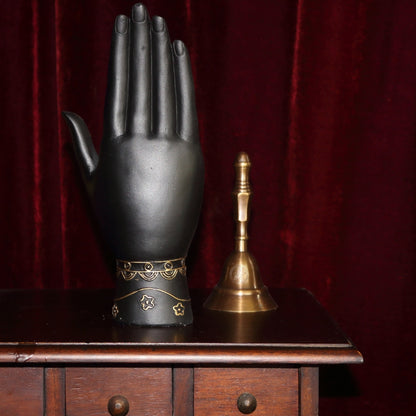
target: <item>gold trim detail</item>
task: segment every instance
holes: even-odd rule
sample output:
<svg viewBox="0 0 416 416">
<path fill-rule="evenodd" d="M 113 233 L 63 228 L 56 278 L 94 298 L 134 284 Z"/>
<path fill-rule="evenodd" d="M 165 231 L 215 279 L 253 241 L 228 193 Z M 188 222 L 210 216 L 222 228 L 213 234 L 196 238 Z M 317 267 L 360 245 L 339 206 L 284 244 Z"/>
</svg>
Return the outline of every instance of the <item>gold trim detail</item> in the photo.
<svg viewBox="0 0 416 416">
<path fill-rule="evenodd" d="M 158 288 L 147 287 L 145 288 L 138 289 L 125 295 L 118 298 L 114 299 L 114 302 L 118 302 L 118 301 L 126 299 L 126 298 L 136 294 L 140 292 L 148 290 L 152 290 L 160 292 L 165 294 L 171 297 L 180 302 L 188 302 L 192 299 L 188 298 L 189 299 L 183 299 L 179 298 L 168 292 Z"/>
<path fill-rule="evenodd" d="M 186 273 L 185 258 L 177 258 L 172 260 L 152 261 L 143 262 L 137 261 L 128 261 L 117 259 L 116 262 L 116 276 L 126 281 L 134 279 L 138 280 L 138 276 L 142 279 L 149 282 L 155 280 L 159 275 L 166 280 L 172 280 L 176 277 L 178 273 L 184 277 L 186 277 Z"/>
<path fill-rule="evenodd" d="M 180 302 L 173 306 L 173 309 L 176 316 L 184 316 L 185 310 L 185 306 Z"/>
<path fill-rule="evenodd" d="M 144 294 L 141 299 L 140 301 L 141 307 L 144 311 L 146 311 L 155 307 L 155 298 Z"/>
</svg>

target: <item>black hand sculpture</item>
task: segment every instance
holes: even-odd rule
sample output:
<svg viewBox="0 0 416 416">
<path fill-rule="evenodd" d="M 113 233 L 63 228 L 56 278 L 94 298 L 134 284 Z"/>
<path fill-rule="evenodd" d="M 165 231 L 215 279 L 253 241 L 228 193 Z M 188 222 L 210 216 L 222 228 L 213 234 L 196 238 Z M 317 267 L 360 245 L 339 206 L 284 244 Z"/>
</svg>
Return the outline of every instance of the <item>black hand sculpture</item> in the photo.
<svg viewBox="0 0 416 416">
<path fill-rule="evenodd" d="M 104 132 L 99 158 L 94 148 L 88 129 L 83 120 L 75 113 L 64 113 L 72 134 L 76 154 L 88 192 L 95 208 L 104 236 L 117 258 L 116 295 L 112 313 L 115 319 L 129 324 L 148 325 L 185 325 L 193 322 L 186 275 L 185 258 L 196 228 L 202 201 L 204 169 L 198 134 L 198 126 L 189 56 L 183 42 L 176 41 L 171 45 L 165 21 L 156 15 L 151 22 L 146 9 L 141 3 L 133 6 L 131 19 L 122 15 L 117 17 L 112 39 L 104 120 Z"/>
</svg>

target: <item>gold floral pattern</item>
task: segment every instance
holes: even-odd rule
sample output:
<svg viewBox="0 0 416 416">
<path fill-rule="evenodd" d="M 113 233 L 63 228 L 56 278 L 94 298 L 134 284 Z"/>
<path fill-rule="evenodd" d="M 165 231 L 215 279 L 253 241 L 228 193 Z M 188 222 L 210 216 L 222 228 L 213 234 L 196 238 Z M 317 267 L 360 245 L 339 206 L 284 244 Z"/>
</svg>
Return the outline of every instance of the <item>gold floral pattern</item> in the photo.
<svg viewBox="0 0 416 416">
<path fill-rule="evenodd" d="M 178 302 L 174 307 L 173 305 L 173 309 L 176 316 L 183 316 L 185 312 L 185 308 L 183 304 L 180 302 Z"/>
<path fill-rule="evenodd" d="M 128 281 L 138 277 L 146 281 L 153 281 L 159 276 L 160 276 L 167 280 L 171 280 L 175 278 L 179 272 L 185 278 L 186 274 L 185 258 L 177 258 L 177 259 L 158 261 L 149 261 L 145 262 L 133 261 L 128 261 L 117 259 L 116 263 L 117 267 L 117 277 L 123 278 L 123 280 Z"/>
<path fill-rule="evenodd" d="M 113 304 L 112 309 L 112 314 L 113 318 L 116 318 L 118 316 L 119 312 L 119 310 L 117 304 Z"/>
<path fill-rule="evenodd" d="M 145 311 L 152 309 L 155 307 L 155 298 L 150 296 L 145 295 L 144 294 L 140 300 L 141 308 Z"/>
</svg>

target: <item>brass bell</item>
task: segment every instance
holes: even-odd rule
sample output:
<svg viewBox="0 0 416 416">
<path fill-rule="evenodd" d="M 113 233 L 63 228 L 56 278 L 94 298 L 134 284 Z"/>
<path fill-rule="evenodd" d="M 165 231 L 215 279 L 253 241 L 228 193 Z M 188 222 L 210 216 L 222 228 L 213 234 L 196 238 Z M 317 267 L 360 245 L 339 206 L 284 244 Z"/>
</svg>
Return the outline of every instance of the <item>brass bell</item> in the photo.
<svg viewBox="0 0 416 416">
<path fill-rule="evenodd" d="M 241 151 L 237 156 L 235 163 L 236 179 L 233 194 L 234 220 L 236 224 L 235 241 L 235 250 L 228 258 L 224 266 L 222 277 L 204 304 L 205 308 L 213 310 L 239 313 L 269 311 L 277 309 L 277 305 L 271 296 L 267 288 L 262 282 L 257 264 L 253 255 L 248 252 L 248 232 L 247 232 L 251 198 L 252 194 L 249 179 L 249 172 L 251 164 L 248 155 Z"/>
</svg>

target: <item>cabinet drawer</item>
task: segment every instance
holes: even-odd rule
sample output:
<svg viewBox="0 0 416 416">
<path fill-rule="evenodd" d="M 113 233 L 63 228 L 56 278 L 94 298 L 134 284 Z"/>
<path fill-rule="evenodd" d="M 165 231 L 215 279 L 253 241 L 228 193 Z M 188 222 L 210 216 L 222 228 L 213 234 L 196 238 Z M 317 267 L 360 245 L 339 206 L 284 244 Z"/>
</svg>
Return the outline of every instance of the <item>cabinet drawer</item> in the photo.
<svg viewBox="0 0 416 416">
<path fill-rule="evenodd" d="M 145 416 L 166 415 L 172 415 L 171 397 L 172 393 L 172 374 L 170 368 L 66 368 L 66 416 L 82 416 L 110 415 L 107 409 L 109 400 L 115 396 L 123 396 L 127 399 L 130 410 L 128 414 Z"/>
<path fill-rule="evenodd" d="M 251 413 L 256 416 L 285 415 L 285 416 L 298 415 L 298 370 L 290 368 L 286 369 L 278 368 L 195 368 L 194 377 L 194 406 L 195 416 L 201 416 L 209 414 L 211 416 L 221 416 L 225 414 L 229 416 L 240 416 L 244 413 L 237 407 L 237 402 L 241 395 L 248 393 L 249 404 L 254 396 L 256 404 L 255 410 L 251 410 L 249 405 L 245 409 L 247 413 Z M 244 409 L 244 403 L 239 405 Z"/>
<path fill-rule="evenodd" d="M 0 415 L 27 416 L 43 416 L 43 368 L 18 368 L 0 367 Z"/>
</svg>

